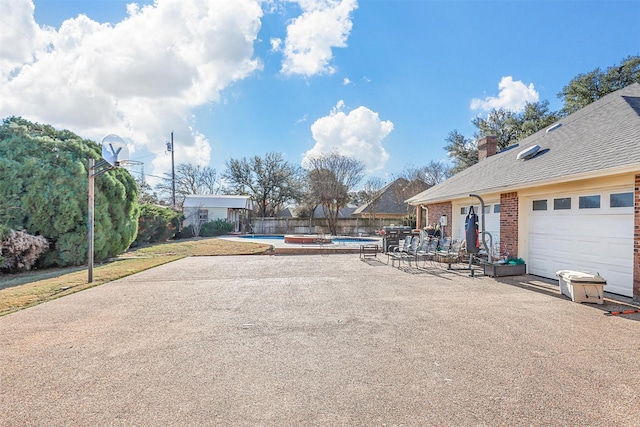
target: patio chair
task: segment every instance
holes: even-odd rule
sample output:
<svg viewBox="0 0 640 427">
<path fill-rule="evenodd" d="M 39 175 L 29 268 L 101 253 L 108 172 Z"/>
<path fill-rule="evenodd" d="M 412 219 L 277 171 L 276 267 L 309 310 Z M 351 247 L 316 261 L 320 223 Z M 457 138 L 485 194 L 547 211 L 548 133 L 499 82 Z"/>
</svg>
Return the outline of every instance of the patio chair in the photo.
<svg viewBox="0 0 640 427">
<path fill-rule="evenodd" d="M 404 241 L 403 247 L 395 246 L 390 246 L 391 250 L 387 251 L 388 258 L 387 265 L 391 260 L 391 265 L 395 267 L 395 261 L 398 261 L 400 267 L 400 265 L 403 260 L 406 260 L 410 262 L 410 257 L 412 257 L 411 251 L 415 252 L 417 245 L 417 237 L 407 236 Z"/>
<path fill-rule="evenodd" d="M 452 240 L 450 237 L 446 237 L 439 240 L 436 255 L 437 260 L 447 255 L 451 246 Z"/>
<path fill-rule="evenodd" d="M 452 269 L 451 265 L 455 263 L 462 262 L 462 258 L 466 251 L 463 240 L 452 240 L 447 250 L 439 252 L 440 262 L 448 264 L 447 269 Z"/>
<path fill-rule="evenodd" d="M 429 237 L 425 237 L 421 242 L 418 248 L 415 253 L 415 257 L 416 265 L 418 265 L 419 258 L 423 260 L 423 266 L 425 266 L 428 260 L 433 260 L 435 255 L 437 251 L 438 243 L 439 238 Z"/>
<path fill-rule="evenodd" d="M 388 245 L 386 249 L 387 249 L 387 253 L 392 252 L 397 249 L 400 248 L 400 249 L 405 251 L 409 248 L 412 237 L 413 236 L 406 236 L 402 242 L 398 245 Z"/>
<path fill-rule="evenodd" d="M 407 256 L 405 259 L 409 262 L 409 266 L 411 266 L 411 261 L 416 259 L 416 255 L 421 245 L 421 240 L 419 236 L 414 236 L 411 240 L 410 246 L 408 250 L 405 252 L 407 252 Z"/>
</svg>

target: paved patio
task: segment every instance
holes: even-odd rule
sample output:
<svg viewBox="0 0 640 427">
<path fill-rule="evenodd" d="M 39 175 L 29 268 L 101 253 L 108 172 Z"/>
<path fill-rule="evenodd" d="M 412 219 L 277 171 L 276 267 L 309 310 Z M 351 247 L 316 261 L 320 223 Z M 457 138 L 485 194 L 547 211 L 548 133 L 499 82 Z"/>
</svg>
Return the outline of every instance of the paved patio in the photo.
<svg viewBox="0 0 640 427">
<path fill-rule="evenodd" d="M 400 271 L 375 260 L 360 261 L 357 254 L 337 255 L 209 257 L 188 258 L 0 318 L 0 425 L 108 425 L 121 426 L 194 425 L 491 425 L 637 425 L 640 418 L 640 316 L 604 316 L 605 311 L 621 307 L 615 300 L 603 305 L 577 304 L 560 295 L 554 285 L 525 276 L 498 280 L 438 269 Z"/>
</svg>

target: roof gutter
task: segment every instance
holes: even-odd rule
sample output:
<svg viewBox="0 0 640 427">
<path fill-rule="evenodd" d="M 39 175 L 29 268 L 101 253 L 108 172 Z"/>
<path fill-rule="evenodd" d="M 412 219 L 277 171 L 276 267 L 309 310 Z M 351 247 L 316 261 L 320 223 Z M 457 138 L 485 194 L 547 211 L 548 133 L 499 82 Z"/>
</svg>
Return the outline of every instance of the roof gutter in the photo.
<svg viewBox="0 0 640 427">
<path fill-rule="evenodd" d="M 640 174 L 637 165 L 625 165 L 625 166 L 600 170 L 595 173 L 593 171 L 569 176 L 559 182 L 557 177 L 544 180 L 523 183 L 518 185 L 504 186 L 470 190 L 476 193 L 482 194 L 493 193 L 499 193 L 516 191 L 533 187 L 555 184 L 573 182 L 588 179 L 606 177 L 631 173 Z M 469 196 L 469 192 L 465 192 L 456 194 L 429 199 L 418 200 L 414 197 L 405 201 L 412 206 L 417 206 L 436 203 L 447 202 L 456 199 L 465 198 Z"/>
</svg>

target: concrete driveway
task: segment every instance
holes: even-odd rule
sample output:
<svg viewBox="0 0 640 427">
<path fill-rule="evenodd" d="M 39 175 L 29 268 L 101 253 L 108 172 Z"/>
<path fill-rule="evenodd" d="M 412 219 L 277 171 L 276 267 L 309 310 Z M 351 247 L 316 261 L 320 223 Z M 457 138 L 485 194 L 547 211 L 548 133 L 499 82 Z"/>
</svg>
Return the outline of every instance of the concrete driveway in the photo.
<svg viewBox="0 0 640 427">
<path fill-rule="evenodd" d="M 640 325 L 637 316 L 604 316 L 609 305 L 575 304 L 553 290 L 517 279 L 503 281 L 440 270 L 404 272 L 374 261 L 362 262 L 354 255 L 208 257 L 189 258 L 0 318 L 0 425 L 136 426 L 273 425 L 281 426 L 546 425 L 638 425 L 640 421 Z"/>
</svg>

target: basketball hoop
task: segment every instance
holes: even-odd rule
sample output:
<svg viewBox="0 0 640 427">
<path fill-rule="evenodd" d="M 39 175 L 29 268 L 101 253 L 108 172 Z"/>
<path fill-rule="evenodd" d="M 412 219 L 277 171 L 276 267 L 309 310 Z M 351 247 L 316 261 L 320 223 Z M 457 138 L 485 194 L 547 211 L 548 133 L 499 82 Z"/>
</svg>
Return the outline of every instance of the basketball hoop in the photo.
<svg viewBox="0 0 640 427">
<path fill-rule="evenodd" d="M 102 145 L 102 157 L 107 163 L 113 167 L 119 166 L 119 163 L 128 160 L 129 152 L 128 148 L 124 140 L 116 134 L 109 134 L 103 138 L 101 145 Z"/>
<path fill-rule="evenodd" d="M 119 167 L 126 169 L 136 180 L 140 180 L 144 181 L 144 164 L 142 161 L 130 160 L 123 160 L 119 162 Z"/>
<path fill-rule="evenodd" d="M 118 165 L 128 170 L 137 170 L 145 164 L 141 161 L 131 160 L 121 160 L 123 161 L 119 161 Z"/>
</svg>

